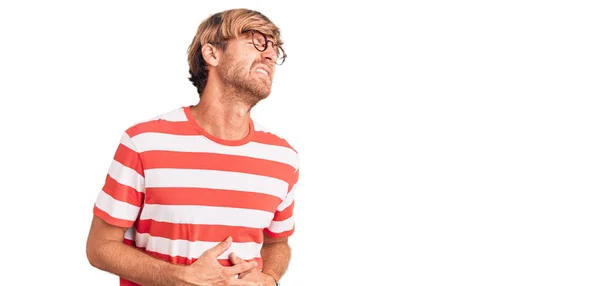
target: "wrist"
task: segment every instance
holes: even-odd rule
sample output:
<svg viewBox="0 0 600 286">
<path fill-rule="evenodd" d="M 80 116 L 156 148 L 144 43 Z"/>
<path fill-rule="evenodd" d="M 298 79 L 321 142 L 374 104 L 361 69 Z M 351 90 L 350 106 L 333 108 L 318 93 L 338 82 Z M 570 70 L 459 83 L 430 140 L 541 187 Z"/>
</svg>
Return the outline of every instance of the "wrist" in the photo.
<svg viewBox="0 0 600 286">
<path fill-rule="evenodd" d="M 272 274 L 266 272 L 262 272 L 269 278 L 267 278 L 271 283 L 267 285 L 279 286 L 279 280 Z"/>
<path fill-rule="evenodd" d="M 188 277 L 189 275 L 187 270 L 190 268 L 184 266 L 172 264 L 168 265 L 165 270 L 166 277 L 170 278 L 168 280 L 174 285 L 188 285 L 185 283 L 189 280 Z"/>
</svg>

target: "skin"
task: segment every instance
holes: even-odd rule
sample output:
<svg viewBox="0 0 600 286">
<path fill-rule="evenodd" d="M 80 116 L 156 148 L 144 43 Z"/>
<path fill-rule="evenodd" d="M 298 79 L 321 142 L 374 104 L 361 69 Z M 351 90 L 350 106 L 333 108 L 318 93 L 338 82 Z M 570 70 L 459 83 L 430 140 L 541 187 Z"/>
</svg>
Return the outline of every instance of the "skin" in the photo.
<svg viewBox="0 0 600 286">
<path fill-rule="evenodd" d="M 241 38 L 229 40 L 226 51 L 217 48 L 209 43 L 203 46 L 202 53 L 208 69 L 208 77 L 207 84 L 197 105 L 192 106 L 191 110 L 197 122 L 210 134 L 226 140 L 239 140 L 247 136 L 249 132 L 250 116 L 251 109 L 261 100 L 267 98 L 270 93 L 275 69 L 276 52 L 271 45 L 264 52 L 260 52 L 253 46 L 250 35 L 244 34 Z M 258 67 L 268 71 L 268 76 L 256 71 Z"/>
<path fill-rule="evenodd" d="M 202 95 L 202 99 L 199 104 L 192 107 L 192 113 L 199 124 L 208 132 L 217 137 L 230 140 L 239 140 L 244 138 L 249 134 L 250 110 L 261 100 L 267 98 L 270 93 L 275 69 L 276 51 L 271 45 L 263 52 L 258 51 L 252 44 L 251 36 L 247 34 L 237 39 L 230 40 L 225 51 L 210 45 L 203 45 L 202 54 L 208 67 L 208 83 Z M 278 282 L 285 272 L 290 261 L 291 253 L 287 238 L 273 238 L 265 234 L 261 255 L 263 259 L 263 267 L 262 272 L 256 269 L 244 273 L 239 276 L 240 280 L 255 281 L 261 282 L 265 286 L 275 285 L 275 278 Z M 243 261 L 233 253 L 229 260 L 235 265 L 243 265 Z M 268 77 L 256 70 L 263 67 L 268 73 Z"/>
<path fill-rule="evenodd" d="M 265 233 L 265 241 L 261 250 L 261 256 L 263 259 L 263 270 L 261 272 L 256 269 L 252 269 L 243 273 L 239 277 L 240 279 L 250 281 L 257 281 L 266 286 L 275 285 L 275 281 L 279 281 L 281 277 L 285 272 L 289 263 L 291 255 L 291 251 L 286 238 L 274 238 L 268 237 Z M 231 253 L 229 258 L 233 265 L 242 265 L 244 261 L 238 257 L 233 253 Z"/>
<path fill-rule="evenodd" d="M 228 238 L 202 254 L 194 263 L 188 266 L 177 265 L 154 258 L 132 247 L 122 243 L 126 229 L 110 225 L 94 215 L 88 238 L 86 250 L 88 259 L 93 266 L 100 269 L 117 275 L 126 279 L 142 285 L 165 286 L 169 285 L 186 286 L 232 285 L 241 286 L 257 286 L 261 283 L 236 278 L 236 275 L 256 268 L 256 262 L 243 262 L 228 268 L 218 264 L 217 257 L 226 251 L 231 246 L 231 238 Z"/>
<path fill-rule="evenodd" d="M 290 260 L 290 248 L 286 238 L 272 238 L 265 234 L 261 255 L 263 259 L 263 271 L 257 270 L 255 262 L 242 260 L 234 254 L 230 255 L 233 266 L 225 267 L 217 263 L 217 257 L 226 251 L 231 245 L 231 238 L 227 238 L 216 246 L 202 254 L 194 263 L 188 266 L 176 265 L 157 259 L 123 243 L 124 232 L 128 229 L 111 225 L 94 215 L 91 225 L 86 247 L 86 251 L 89 262 L 95 267 L 142 285 L 213 286 L 221 285 L 242 286 L 268 286 L 275 285 L 275 279 L 279 280 L 286 270 Z M 276 52 L 271 45 L 265 52 L 256 51 L 248 34 L 239 38 L 230 40 L 225 51 L 209 44 L 203 46 L 202 53 L 208 68 L 208 76 L 207 85 L 198 104 L 192 106 L 191 111 L 196 121 L 208 132 L 214 136 L 227 140 L 241 140 L 249 134 L 250 110 L 261 100 L 267 98 L 270 93 L 275 69 Z M 258 67 L 267 70 L 268 76 L 258 72 Z"/>
</svg>

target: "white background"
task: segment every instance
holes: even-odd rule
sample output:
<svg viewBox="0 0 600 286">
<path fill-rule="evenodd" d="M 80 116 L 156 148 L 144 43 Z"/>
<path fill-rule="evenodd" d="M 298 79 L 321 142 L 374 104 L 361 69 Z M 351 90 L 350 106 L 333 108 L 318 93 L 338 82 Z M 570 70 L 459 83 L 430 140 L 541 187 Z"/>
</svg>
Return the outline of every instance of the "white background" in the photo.
<svg viewBox="0 0 600 286">
<path fill-rule="evenodd" d="M 212 13 L 235 7 L 258 9 L 281 27 L 289 59 L 276 73 L 272 96 L 255 107 L 253 117 L 285 138 L 301 153 L 302 179 L 297 195 L 297 231 L 292 239 L 293 259 L 283 282 L 286 286 L 325 285 L 600 285 L 600 114 L 600 11 L 593 1 L 519 1 L 414 1 L 391 4 L 374 1 L 332 4 L 328 2 L 240 1 L 10 1 L 0 3 L 1 187 L 2 285 L 119 285 L 116 277 L 89 266 L 85 254 L 85 243 L 95 201 L 122 133 L 129 125 L 198 100 L 194 89 L 187 79 L 186 50 L 199 23 Z"/>
</svg>

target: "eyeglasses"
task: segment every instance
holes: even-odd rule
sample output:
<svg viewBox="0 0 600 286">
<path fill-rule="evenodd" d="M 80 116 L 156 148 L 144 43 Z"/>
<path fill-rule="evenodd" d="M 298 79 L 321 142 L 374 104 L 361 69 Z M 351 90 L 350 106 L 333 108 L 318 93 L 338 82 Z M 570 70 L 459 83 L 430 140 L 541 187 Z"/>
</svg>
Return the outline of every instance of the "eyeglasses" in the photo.
<svg viewBox="0 0 600 286">
<path fill-rule="evenodd" d="M 252 42 L 254 46 L 258 51 L 262 52 L 266 51 L 268 47 L 268 43 L 270 42 L 277 54 L 276 65 L 282 65 L 287 57 L 287 55 L 281 46 L 277 45 L 273 41 L 268 39 L 266 35 L 256 30 L 246 30 L 241 33 L 251 32 L 252 36 Z"/>
</svg>

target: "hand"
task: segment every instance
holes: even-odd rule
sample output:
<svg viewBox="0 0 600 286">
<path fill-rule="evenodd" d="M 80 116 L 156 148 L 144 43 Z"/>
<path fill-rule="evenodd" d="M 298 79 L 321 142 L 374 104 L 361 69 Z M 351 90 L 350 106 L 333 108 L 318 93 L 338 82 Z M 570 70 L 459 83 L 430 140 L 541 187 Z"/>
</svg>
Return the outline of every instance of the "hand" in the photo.
<svg viewBox="0 0 600 286">
<path fill-rule="evenodd" d="M 240 274 L 239 277 L 240 280 L 248 281 L 259 282 L 261 286 L 276 286 L 275 279 L 271 276 L 263 273 L 257 269 L 253 268 Z M 232 252 L 229 257 L 232 264 L 236 266 L 241 264 L 246 263 L 244 260 L 237 256 Z"/>
<path fill-rule="evenodd" d="M 204 252 L 194 263 L 184 268 L 183 278 L 186 285 L 207 286 L 205 285 L 216 286 L 261 286 L 259 282 L 237 279 L 237 275 L 251 270 L 256 268 L 256 262 L 244 262 L 228 267 L 222 266 L 217 259 L 222 254 L 231 246 L 232 237 L 228 237 L 225 241 L 221 242 L 212 248 Z"/>
</svg>

